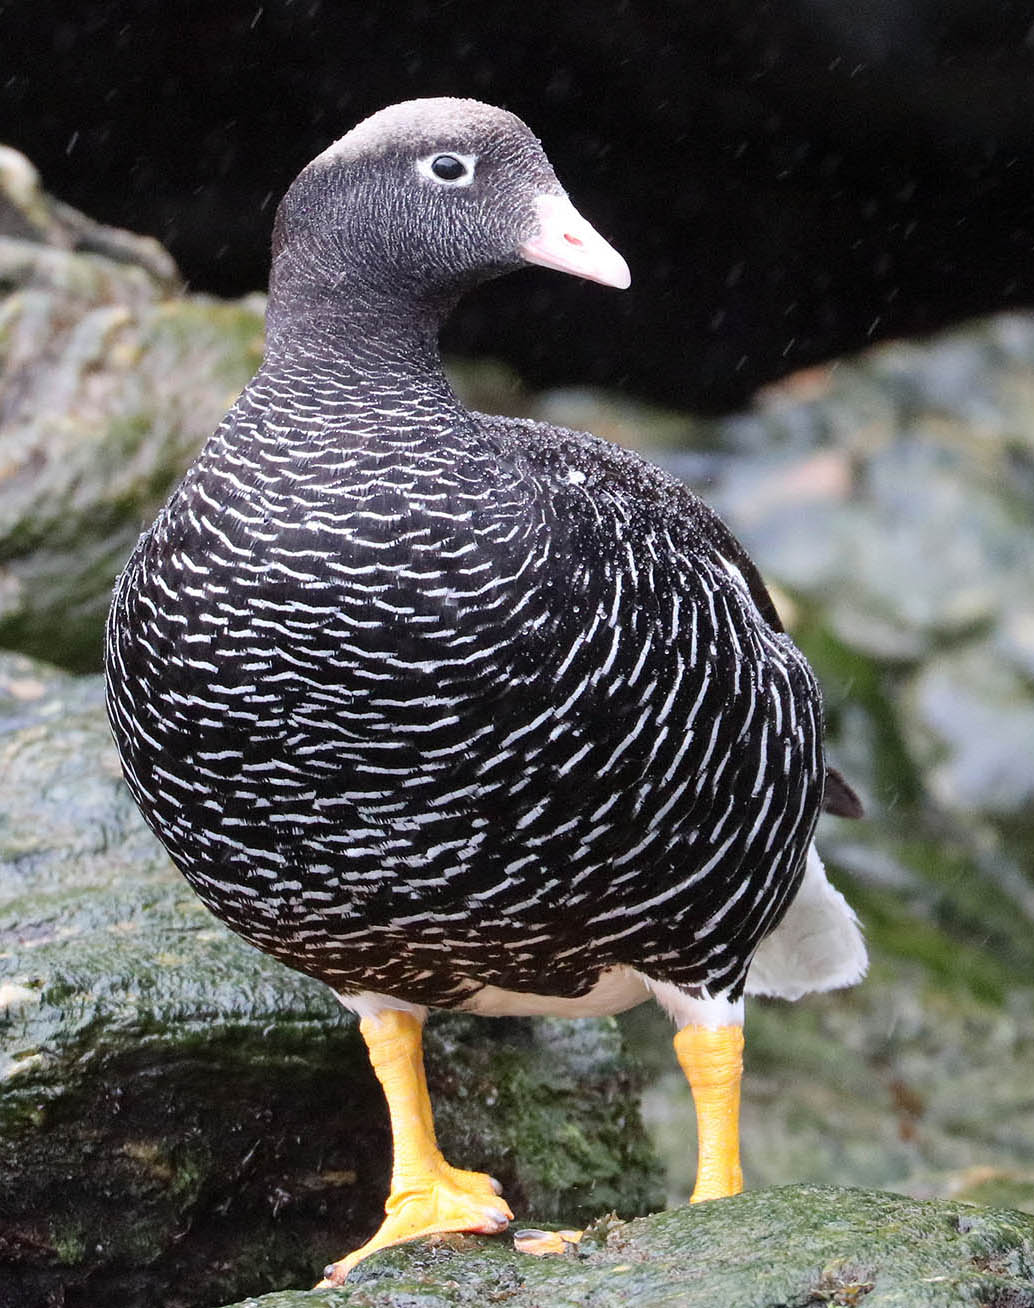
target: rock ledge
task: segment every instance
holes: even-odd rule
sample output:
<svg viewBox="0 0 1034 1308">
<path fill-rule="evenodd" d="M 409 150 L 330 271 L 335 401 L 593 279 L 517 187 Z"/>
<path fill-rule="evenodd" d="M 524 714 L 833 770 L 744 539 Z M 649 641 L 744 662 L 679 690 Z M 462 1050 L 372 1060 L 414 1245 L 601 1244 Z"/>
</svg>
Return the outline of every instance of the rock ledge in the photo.
<svg viewBox="0 0 1034 1308">
<path fill-rule="evenodd" d="M 753 1192 L 692 1208 L 686 1207 L 625 1223 L 604 1219 L 588 1231 L 578 1252 L 557 1258 L 536 1259 L 513 1252 L 506 1240 L 456 1236 L 418 1243 L 375 1255 L 354 1272 L 349 1285 L 337 1291 L 278 1293 L 247 1301 L 232 1308 L 453 1308 L 498 1303 L 510 1308 L 626 1308 L 819 1308 L 820 1304 L 879 1308 L 1030 1308 L 1034 1303 L 1034 1216 L 1006 1210 L 985 1209 L 944 1201 L 923 1202 L 880 1192 L 816 1186 L 794 1186 Z"/>
</svg>

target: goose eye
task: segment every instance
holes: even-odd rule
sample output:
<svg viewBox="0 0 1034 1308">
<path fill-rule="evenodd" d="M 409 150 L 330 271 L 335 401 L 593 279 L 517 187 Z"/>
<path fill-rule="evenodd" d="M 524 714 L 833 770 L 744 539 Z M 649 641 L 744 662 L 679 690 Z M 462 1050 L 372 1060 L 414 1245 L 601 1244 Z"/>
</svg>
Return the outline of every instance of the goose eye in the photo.
<svg viewBox="0 0 1034 1308">
<path fill-rule="evenodd" d="M 456 182 L 467 172 L 466 167 L 463 162 L 454 156 L 448 155 L 440 155 L 432 161 L 431 170 L 438 179 L 449 182 Z"/>
<path fill-rule="evenodd" d="M 454 186 L 469 186 L 474 178 L 475 157 L 458 155 L 450 153 L 441 153 L 419 161 L 416 168 L 425 176 L 441 185 Z"/>
</svg>

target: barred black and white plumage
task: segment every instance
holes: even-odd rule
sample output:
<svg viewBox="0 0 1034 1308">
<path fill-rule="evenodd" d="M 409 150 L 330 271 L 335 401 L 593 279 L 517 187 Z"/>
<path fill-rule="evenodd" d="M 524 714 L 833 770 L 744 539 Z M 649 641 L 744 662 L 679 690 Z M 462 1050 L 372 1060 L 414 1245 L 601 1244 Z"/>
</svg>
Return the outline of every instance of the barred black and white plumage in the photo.
<svg viewBox="0 0 1034 1308">
<path fill-rule="evenodd" d="M 782 628 L 755 568 L 724 526 L 688 489 L 635 455 L 583 434 L 465 411 L 444 379 L 435 344 L 441 319 L 467 284 L 521 263 L 536 225 L 535 197 L 563 195 L 533 137 L 511 116 L 452 101 L 450 137 L 426 110 L 338 144 L 302 173 L 278 216 L 266 361 L 140 543 L 118 583 L 108 629 L 109 712 L 128 782 L 146 818 L 204 902 L 240 935 L 353 1000 L 502 1011 L 616 1011 L 647 993 L 737 1005 L 757 948 L 777 925 L 801 883 L 825 784 L 820 695 L 809 666 Z M 436 187 L 426 164 L 445 145 L 478 175 L 479 193 Z M 861 968 L 855 931 L 848 954 L 810 989 L 838 983 Z M 850 935 L 850 913 L 823 879 L 824 892 Z M 626 978 L 592 1007 L 608 977 Z"/>
</svg>

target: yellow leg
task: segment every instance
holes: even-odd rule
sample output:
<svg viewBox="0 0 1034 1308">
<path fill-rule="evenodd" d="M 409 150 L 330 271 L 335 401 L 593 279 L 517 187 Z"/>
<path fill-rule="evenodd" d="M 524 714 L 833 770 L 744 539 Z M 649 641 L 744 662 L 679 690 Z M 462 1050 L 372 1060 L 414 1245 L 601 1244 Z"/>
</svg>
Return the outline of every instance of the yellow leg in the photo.
<svg viewBox="0 0 1034 1308">
<path fill-rule="evenodd" d="M 739 1110 L 742 1073 L 743 1030 L 740 1026 L 706 1027 L 690 1025 L 679 1030 L 674 1038 L 676 1056 L 690 1084 L 696 1110 L 698 1130 L 698 1163 L 696 1183 L 691 1203 L 737 1194 L 743 1189 L 739 1154 Z"/>
<path fill-rule="evenodd" d="M 393 1166 L 390 1193 L 385 1206 L 386 1218 L 376 1234 L 360 1248 L 327 1268 L 318 1288 L 341 1284 L 351 1269 L 370 1253 L 391 1245 L 435 1233 L 458 1231 L 494 1233 L 504 1230 L 513 1215 L 499 1195 L 499 1184 L 487 1175 L 453 1168 L 446 1162 L 437 1145 L 423 1065 L 421 1022 L 411 1014 L 389 1010 L 359 1023 L 373 1066 L 387 1099 L 393 1139 Z"/>
</svg>

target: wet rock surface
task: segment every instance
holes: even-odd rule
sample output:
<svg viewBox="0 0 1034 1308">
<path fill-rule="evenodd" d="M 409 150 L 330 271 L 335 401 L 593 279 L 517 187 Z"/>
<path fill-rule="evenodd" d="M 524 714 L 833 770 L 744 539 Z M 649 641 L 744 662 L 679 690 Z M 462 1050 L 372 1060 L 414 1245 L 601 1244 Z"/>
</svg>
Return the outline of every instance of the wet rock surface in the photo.
<svg viewBox="0 0 1034 1308">
<path fill-rule="evenodd" d="M 785 1308 L 789 1305 L 835 1305 L 871 1308 L 1027 1308 L 1034 1304 L 1034 1218 L 1015 1212 L 972 1208 L 947 1202 L 922 1203 L 887 1194 L 827 1187 L 798 1186 L 774 1189 L 668 1212 L 624 1224 L 605 1220 L 589 1230 L 578 1249 L 564 1256 L 536 1259 L 513 1252 L 505 1243 L 468 1237 L 420 1243 L 375 1256 L 359 1267 L 343 1290 L 310 1294 L 272 1294 L 232 1308 L 444 1308 L 499 1302 L 518 1308 L 578 1308 L 590 1304 L 595 1308 L 668 1308 Z"/>
<path fill-rule="evenodd" d="M 262 358 L 262 301 L 223 302 L 181 294 L 174 264 L 156 242 L 100 226 L 44 194 L 31 164 L 11 150 L 0 153 L 0 648 L 23 650 L 81 671 L 99 666 L 99 636 L 114 579 L 139 534 Z"/>
<path fill-rule="evenodd" d="M 273 1285 L 303 1285 L 375 1229 L 386 1193 L 391 1150 L 384 1107 L 355 1024 L 325 988 L 267 959 L 231 935 L 202 908 L 146 829 L 122 784 L 103 713 L 100 678 L 73 678 L 17 656 L 0 656 L 0 1278 L 3 1308 L 132 1308 L 142 1304 L 199 1307 Z M 602 1205 L 631 1215 L 659 1202 L 654 1164 L 639 1123 L 635 1079 L 612 1023 L 489 1022 L 458 1016 L 435 1019 L 427 1032 L 428 1071 L 442 1145 L 455 1159 L 498 1175 L 515 1210 L 530 1221 L 590 1220 Z"/>
</svg>

